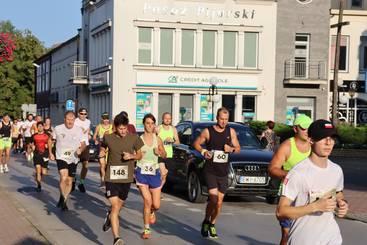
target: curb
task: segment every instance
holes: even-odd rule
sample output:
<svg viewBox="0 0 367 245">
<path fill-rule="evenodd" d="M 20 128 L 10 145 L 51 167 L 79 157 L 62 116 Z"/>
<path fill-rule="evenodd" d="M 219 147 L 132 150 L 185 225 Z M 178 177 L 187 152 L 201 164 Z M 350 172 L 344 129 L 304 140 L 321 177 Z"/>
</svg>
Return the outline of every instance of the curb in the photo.
<svg viewBox="0 0 367 245">
<path fill-rule="evenodd" d="M 367 213 L 349 213 L 351 214 L 347 214 L 345 218 L 351 220 L 359 221 L 367 224 Z"/>
<path fill-rule="evenodd" d="M 54 240 L 49 233 L 40 228 L 39 224 L 33 219 L 31 215 L 29 215 L 27 211 L 15 197 L 7 190 L 1 187 L 0 186 L 0 191 L 2 191 L 9 199 L 14 205 L 14 206 L 23 216 L 34 228 L 39 233 L 41 237 L 43 237 L 46 242 L 51 245 L 56 244 L 60 244 Z"/>
</svg>

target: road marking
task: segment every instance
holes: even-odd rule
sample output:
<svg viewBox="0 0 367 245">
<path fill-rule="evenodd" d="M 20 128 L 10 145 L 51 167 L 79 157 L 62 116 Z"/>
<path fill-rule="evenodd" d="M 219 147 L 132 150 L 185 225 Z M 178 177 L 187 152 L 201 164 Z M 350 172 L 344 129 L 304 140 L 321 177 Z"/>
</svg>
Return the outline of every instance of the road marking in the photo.
<svg viewBox="0 0 367 245">
<path fill-rule="evenodd" d="M 223 212 L 225 213 L 221 213 L 221 215 L 231 215 L 229 216 L 235 215 L 233 213 L 229 213 Z"/>
<path fill-rule="evenodd" d="M 164 196 L 163 199 L 165 201 L 170 202 L 174 201 L 174 199 Z"/>
<path fill-rule="evenodd" d="M 276 214 L 274 213 L 256 213 L 256 215 L 270 216 L 274 216 Z"/>
<path fill-rule="evenodd" d="M 193 208 L 187 208 L 187 210 L 194 212 L 202 212 L 202 210 L 201 209 Z"/>
<path fill-rule="evenodd" d="M 173 205 L 181 207 L 188 207 L 188 205 L 183 203 L 173 203 Z"/>
</svg>

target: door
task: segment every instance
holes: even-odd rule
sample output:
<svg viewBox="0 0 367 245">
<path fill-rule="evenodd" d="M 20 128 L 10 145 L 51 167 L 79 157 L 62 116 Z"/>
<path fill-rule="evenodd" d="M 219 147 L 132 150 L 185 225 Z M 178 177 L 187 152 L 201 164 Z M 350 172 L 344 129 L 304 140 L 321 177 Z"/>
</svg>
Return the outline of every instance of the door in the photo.
<svg viewBox="0 0 367 245">
<path fill-rule="evenodd" d="M 235 95 L 222 95 L 222 106 L 228 109 L 229 111 L 229 121 L 232 122 L 234 121 L 235 111 Z"/>
</svg>

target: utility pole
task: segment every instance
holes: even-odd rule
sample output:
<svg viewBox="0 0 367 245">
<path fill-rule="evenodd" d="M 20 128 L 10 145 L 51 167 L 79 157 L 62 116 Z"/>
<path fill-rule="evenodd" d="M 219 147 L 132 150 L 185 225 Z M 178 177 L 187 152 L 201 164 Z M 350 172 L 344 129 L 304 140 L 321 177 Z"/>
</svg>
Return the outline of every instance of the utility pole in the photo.
<svg viewBox="0 0 367 245">
<path fill-rule="evenodd" d="M 339 10 L 338 23 L 336 24 L 331 25 L 331 28 L 337 28 L 337 32 L 335 50 L 334 72 L 334 76 L 333 81 L 334 81 L 333 88 L 332 112 L 332 122 L 334 125 L 338 124 L 338 120 L 337 113 L 339 100 L 338 102 L 338 78 L 339 70 L 340 52 L 340 48 L 341 34 L 342 26 L 347 25 L 350 23 L 348 22 L 343 22 L 343 12 L 345 4 L 345 0 L 339 0 Z"/>
</svg>

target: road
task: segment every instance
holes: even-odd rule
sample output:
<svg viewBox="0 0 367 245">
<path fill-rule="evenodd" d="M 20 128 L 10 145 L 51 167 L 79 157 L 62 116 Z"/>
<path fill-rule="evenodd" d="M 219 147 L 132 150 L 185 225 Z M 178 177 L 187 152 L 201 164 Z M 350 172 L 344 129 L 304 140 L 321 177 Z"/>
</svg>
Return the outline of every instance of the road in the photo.
<svg viewBox="0 0 367 245">
<path fill-rule="evenodd" d="M 131 190 L 125 207 L 120 214 L 121 236 L 127 244 L 173 244 L 177 245 L 184 244 L 258 244 L 265 245 L 278 243 L 280 237 L 278 224 L 274 214 L 275 206 L 267 204 L 260 198 L 231 198 L 226 200 L 217 227 L 220 238 L 216 240 L 203 239 L 199 234 L 205 204 L 194 204 L 185 200 L 183 190 L 177 190 L 164 195 L 161 209 L 158 213 L 158 223 L 152 226 L 152 239 L 144 241 L 139 238 L 142 230 L 142 200 L 135 186 Z M 22 156 L 12 157 L 11 164 L 11 173 L 0 176 L 0 183 L 22 206 L 29 219 L 52 244 L 112 244 L 112 236 L 111 232 L 104 233 L 101 229 L 107 206 L 107 202 L 98 186 L 99 180 L 97 164 L 92 162 L 86 183 L 87 193 L 74 192 L 69 201 L 69 212 L 63 213 L 55 207 L 59 197 L 57 169 L 55 163 L 50 163 L 49 175 L 45 177 L 42 193 L 35 192 L 33 177 L 33 166 L 27 163 Z M 350 220 L 338 220 L 340 225 L 345 244 L 362 245 L 367 239 L 367 224 Z"/>
</svg>

